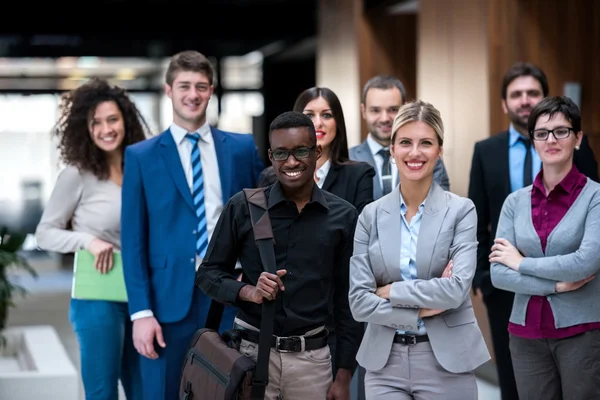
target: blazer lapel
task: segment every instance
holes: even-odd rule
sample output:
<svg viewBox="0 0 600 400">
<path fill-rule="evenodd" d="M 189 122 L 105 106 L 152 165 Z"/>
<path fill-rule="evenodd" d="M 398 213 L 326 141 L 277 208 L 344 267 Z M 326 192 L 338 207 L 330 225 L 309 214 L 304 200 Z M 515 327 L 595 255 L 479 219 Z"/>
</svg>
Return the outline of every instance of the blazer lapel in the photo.
<svg viewBox="0 0 600 400">
<path fill-rule="evenodd" d="M 191 192 L 187 182 L 177 147 L 177 146 L 169 129 L 161 135 L 160 150 L 161 156 L 166 164 L 167 170 L 180 194 L 182 195 L 185 201 L 193 210 L 195 209 L 192 198 Z"/>
<path fill-rule="evenodd" d="M 438 184 L 434 182 L 431 187 L 425 203 L 424 212 L 420 225 L 419 237 L 417 243 L 416 261 L 417 269 L 417 279 L 428 279 L 431 265 L 431 261 L 433 253 L 441 227 L 448 209 L 445 194 L 443 190 Z"/>
<path fill-rule="evenodd" d="M 322 190 L 329 190 L 338 177 L 339 175 L 340 166 L 332 163 L 329 171 L 328 172 L 322 187 Z"/>
<path fill-rule="evenodd" d="M 382 192 L 380 171 L 375 162 L 373 155 L 367 142 L 363 141 L 357 148 L 357 155 L 358 161 L 362 161 L 366 162 L 374 168 L 376 173 L 374 180 L 374 198 L 377 199 L 382 196 Z"/>
<path fill-rule="evenodd" d="M 228 200 L 234 193 L 231 193 L 232 189 L 232 171 L 233 173 L 231 151 L 228 145 L 226 136 L 219 130 L 211 126 L 211 131 L 213 138 L 219 171 L 223 203 L 226 204 Z"/>
<path fill-rule="evenodd" d="M 509 146 L 510 140 L 509 141 L 510 136 L 508 131 L 505 132 L 501 134 L 504 136 L 501 138 L 502 142 L 502 146 L 500 147 L 504 149 L 504 151 L 498 151 L 498 165 L 500 169 L 499 175 L 503 177 L 505 192 L 507 197 L 511 192 L 510 175 L 509 154 L 510 150 Z"/>
<path fill-rule="evenodd" d="M 400 244 L 401 238 L 401 230 L 400 199 L 399 190 L 395 190 L 384 197 L 380 208 L 378 208 L 377 223 L 377 230 L 384 263 L 391 277 L 393 282 L 402 280 L 400 268 L 400 264 L 401 248 Z"/>
</svg>

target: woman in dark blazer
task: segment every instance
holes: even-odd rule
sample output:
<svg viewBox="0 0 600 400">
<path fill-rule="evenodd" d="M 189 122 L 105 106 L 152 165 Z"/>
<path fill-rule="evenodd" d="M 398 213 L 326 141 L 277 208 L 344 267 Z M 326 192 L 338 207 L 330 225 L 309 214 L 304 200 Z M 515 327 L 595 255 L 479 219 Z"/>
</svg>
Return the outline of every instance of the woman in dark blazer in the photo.
<svg viewBox="0 0 600 400">
<path fill-rule="evenodd" d="M 323 154 L 317 162 L 317 169 L 315 173 L 315 180 L 320 188 L 336 195 L 354 205 L 360 214 L 365 205 L 373 201 L 373 179 L 376 171 L 367 163 L 351 161 L 349 157 L 345 122 L 342 108 L 339 99 L 332 90 L 322 87 L 313 87 L 301 93 L 294 104 L 293 111 L 303 112 L 313 120 L 317 135 L 317 142 L 322 148 Z"/>
</svg>

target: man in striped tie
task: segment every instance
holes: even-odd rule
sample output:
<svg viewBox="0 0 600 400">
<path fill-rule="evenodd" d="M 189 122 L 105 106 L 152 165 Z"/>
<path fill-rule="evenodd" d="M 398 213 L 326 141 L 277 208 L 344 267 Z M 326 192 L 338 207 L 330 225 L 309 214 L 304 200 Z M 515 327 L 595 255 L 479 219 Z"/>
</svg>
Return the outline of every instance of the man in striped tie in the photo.
<svg viewBox="0 0 600 400">
<path fill-rule="evenodd" d="M 213 69 L 206 57 L 196 51 L 185 51 L 174 56 L 167 69 L 165 91 L 172 101 L 173 123 L 164 133 L 126 149 L 122 202 L 122 251 L 130 314 L 133 321 L 133 341 L 141 356 L 141 362 L 145 400 L 173 400 L 178 398 L 180 371 L 187 347 L 195 331 L 205 326 L 210 300 L 194 284 L 196 269 L 206 253 L 208 243 L 224 205 L 232 195 L 245 188 L 256 187 L 260 173 L 263 169 L 252 135 L 224 132 L 210 126 L 206 118 L 206 110 L 213 91 Z M 236 309 L 226 306 L 220 329 L 231 329 Z"/>
</svg>

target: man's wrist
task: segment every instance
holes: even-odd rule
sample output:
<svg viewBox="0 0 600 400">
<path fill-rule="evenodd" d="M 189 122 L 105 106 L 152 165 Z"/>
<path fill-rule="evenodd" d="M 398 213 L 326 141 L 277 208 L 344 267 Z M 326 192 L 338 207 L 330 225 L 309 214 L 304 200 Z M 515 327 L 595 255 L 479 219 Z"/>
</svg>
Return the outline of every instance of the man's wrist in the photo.
<svg viewBox="0 0 600 400">
<path fill-rule="evenodd" d="M 138 319 L 152 317 L 154 316 L 152 311 L 150 310 L 142 310 L 131 315 L 130 317 L 131 321 L 134 321 Z"/>
<path fill-rule="evenodd" d="M 352 371 L 348 369 L 343 368 L 339 368 L 336 375 L 335 380 L 336 381 L 343 383 L 350 383 L 350 382 L 352 378 Z"/>
<path fill-rule="evenodd" d="M 238 299 L 242 301 L 252 302 L 256 302 L 254 300 L 254 286 L 247 284 L 243 286 L 239 289 L 238 295 Z"/>
</svg>

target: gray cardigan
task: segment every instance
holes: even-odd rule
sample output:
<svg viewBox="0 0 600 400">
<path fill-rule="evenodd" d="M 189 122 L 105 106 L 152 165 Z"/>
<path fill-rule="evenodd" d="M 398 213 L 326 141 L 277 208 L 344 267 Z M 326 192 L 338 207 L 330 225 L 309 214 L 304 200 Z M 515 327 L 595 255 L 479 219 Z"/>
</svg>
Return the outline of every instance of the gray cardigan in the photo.
<svg viewBox="0 0 600 400">
<path fill-rule="evenodd" d="M 517 272 L 501 264 L 495 263 L 491 265 L 491 277 L 493 285 L 498 288 L 516 293 L 510 321 L 516 324 L 525 325 L 526 312 L 529 300 L 532 295 L 546 296 L 551 306 L 557 329 L 585 323 L 600 322 L 600 277 L 589 282 L 581 288 L 572 292 L 555 293 L 556 282 L 575 282 L 596 274 L 600 268 L 600 184 L 588 179 L 578 198 L 548 237 L 545 255 L 542 251 L 541 243 L 533 225 L 531 207 L 531 186 L 519 190 L 511 194 L 504 202 L 498 226 L 496 237 L 506 239 L 516 247 L 524 257 Z"/>
</svg>

